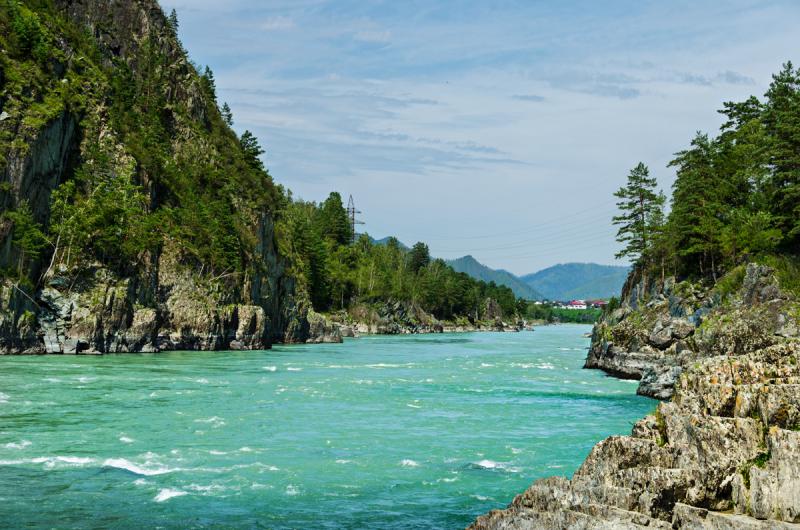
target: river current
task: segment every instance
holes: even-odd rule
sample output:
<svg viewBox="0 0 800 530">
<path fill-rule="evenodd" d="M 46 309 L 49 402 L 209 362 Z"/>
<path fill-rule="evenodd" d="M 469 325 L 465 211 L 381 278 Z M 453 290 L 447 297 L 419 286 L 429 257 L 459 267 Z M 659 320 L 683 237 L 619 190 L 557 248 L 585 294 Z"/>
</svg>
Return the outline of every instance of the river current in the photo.
<svg viewBox="0 0 800 530">
<path fill-rule="evenodd" d="M 81 357 L 70 356 L 0 357 L 0 527 L 120 528 L 145 527 L 354 528 L 459 528 L 490 509 L 503 507 L 535 479 L 551 475 L 571 476 L 596 442 L 609 435 L 629 433 L 633 422 L 654 409 L 655 402 L 635 395 L 636 385 L 581 368 L 586 355 L 588 326 L 567 325 L 536 328 L 535 332 L 362 337 L 337 345 L 279 346 L 265 352 L 182 352 Z"/>
</svg>

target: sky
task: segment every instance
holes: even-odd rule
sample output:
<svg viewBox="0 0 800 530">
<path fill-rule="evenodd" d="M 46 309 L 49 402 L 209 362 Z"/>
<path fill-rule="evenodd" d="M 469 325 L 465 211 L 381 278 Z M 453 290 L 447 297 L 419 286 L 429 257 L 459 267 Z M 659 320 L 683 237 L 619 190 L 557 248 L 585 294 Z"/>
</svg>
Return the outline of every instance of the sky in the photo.
<svg viewBox="0 0 800 530">
<path fill-rule="evenodd" d="M 181 38 L 193 61 L 214 70 L 219 99 L 232 107 L 236 131 L 252 130 L 266 151 L 264 160 L 275 180 L 304 200 L 323 201 L 332 190 L 354 197 L 367 233 L 377 238 L 393 235 L 408 245 L 424 240 L 435 257 L 454 258 L 470 254 L 489 266 L 523 274 L 567 261 L 619 264 L 611 217 L 617 213 L 613 192 L 624 184 L 629 170 L 642 160 L 669 194 L 675 171 L 666 167 L 674 153 L 686 147 L 696 131 L 713 132 L 721 125 L 721 103 L 765 93 L 772 75 L 788 60 L 800 61 L 800 1 L 569 1 L 501 0 L 496 1 L 240 0 L 162 0 L 162 7 L 178 11 Z"/>
</svg>

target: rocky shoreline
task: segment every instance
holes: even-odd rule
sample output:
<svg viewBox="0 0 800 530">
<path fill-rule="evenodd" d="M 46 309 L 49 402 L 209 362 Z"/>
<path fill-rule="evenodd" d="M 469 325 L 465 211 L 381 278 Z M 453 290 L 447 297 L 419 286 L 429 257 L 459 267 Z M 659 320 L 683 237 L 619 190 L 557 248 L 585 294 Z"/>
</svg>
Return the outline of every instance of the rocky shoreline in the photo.
<svg viewBox="0 0 800 530">
<path fill-rule="evenodd" d="M 622 307 L 596 324 L 586 368 L 600 368 L 612 375 L 640 380 L 639 393 L 663 399 L 654 413 L 637 422 L 629 436 L 613 436 L 597 444 L 571 480 L 555 476 L 537 481 L 506 508 L 478 517 L 471 529 L 528 529 L 673 528 L 724 529 L 797 528 L 800 521 L 800 339 L 798 333 L 800 306 L 796 298 L 782 291 L 773 270 L 751 263 L 732 271 L 713 286 L 666 281 L 643 285 L 633 275 L 625 289 Z"/>
</svg>

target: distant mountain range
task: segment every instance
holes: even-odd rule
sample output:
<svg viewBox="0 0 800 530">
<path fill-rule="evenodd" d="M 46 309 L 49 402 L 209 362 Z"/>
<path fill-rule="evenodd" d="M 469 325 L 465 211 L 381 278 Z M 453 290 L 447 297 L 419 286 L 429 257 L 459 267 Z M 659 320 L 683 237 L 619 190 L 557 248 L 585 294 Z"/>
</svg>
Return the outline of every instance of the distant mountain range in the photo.
<svg viewBox="0 0 800 530">
<path fill-rule="evenodd" d="M 474 278 L 488 282 L 492 281 L 498 285 L 503 285 L 511 288 L 515 295 L 526 299 L 537 300 L 544 298 L 543 294 L 536 289 L 508 271 L 491 269 L 487 266 L 482 264 L 470 255 L 453 260 L 446 261 L 455 271 L 465 273 Z"/>
<path fill-rule="evenodd" d="M 629 271 L 629 266 L 610 266 L 591 263 L 575 263 L 559 264 L 537 272 L 518 277 L 507 271 L 493 269 L 480 263 L 470 255 L 447 262 L 457 271 L 466 273 L 473 277 L 487 282 L 492 281 L 499 285 L 508 286 L 519 297 L 530 299 L 568 300 L 575 299 L 605 299 L 619 295 Z"/>
<path fill-rule="evenodd" d="M 591 263 L 568 263 L 553 266 L 532 274 L 524 275 L 520 279 L 543 294 L 545 298 L 552 300 L 591 299 L 605 299 L 615 296 L 619 296 L 630 269 L 626 266 L 610 266 Z"/>
<path fill-rule="evenodd" d="M 626 266 L 613 266 L 590 263 L 573 263 L 559 264 L 534 273 L 518 276 L 502 269 L 493 269 L 479 262 L 471 255 L 446 261 L 455 271 L 465 273 L 476 279 L 510 287 L 517 297 L 533 300 L 539 300 L 606 299 L 619 295 L 629 272 L 630 268 Z M 370 238 L 377 244 L 386 244 L 391 237 L 385 237 L 381 239 Z M 408 246 L 399 241 L 401 248 L 408 250 Z"/>
</svg>

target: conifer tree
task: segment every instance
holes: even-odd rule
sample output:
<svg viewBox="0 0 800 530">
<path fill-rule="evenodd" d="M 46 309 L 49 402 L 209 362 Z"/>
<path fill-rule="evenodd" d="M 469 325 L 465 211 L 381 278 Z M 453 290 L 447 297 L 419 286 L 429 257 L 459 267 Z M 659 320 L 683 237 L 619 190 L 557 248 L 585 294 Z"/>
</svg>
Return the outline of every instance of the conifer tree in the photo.
<svg viewBox="0 0 800 530">
<path fill-rule="evenodd" d="M 773 212 L 779 227 L 784 235 L 783 245 L 788 249 L 797 249 L 800 244 L 800 69 L 795 69 L 789 61 L 779 73 L 773 76 L 773 80 L 766 94 L 767 101 L 763 119 L 766 131 L 770 139 L 769 150 L 770 164 L 772 168 L 771 189 Z"/>
<path fill-rule="evenodd" d="M 663 217 L 662 208 L 665 200 L 663 194 L 656 193 L 657 182 L 655 178 L 650 177 L 648 167 L 641 162 L 630 172 L 626 185 L 613 194 L 620 200 L 617 204 L 622 213 L 613 218 L 613 224 L 620 227 L 616 239 L 625 247 L 616 254 L 617 259 L 626 257 L 639 264 L 643 264 L 646 256 L 652 245 L 655 232 L 661 227 L 655 225 L 662 222 Z"/>
<path fill-rule="evenodd" d="M 266 152 L 261 147 L 257 139 L 249 130 L 245 130 L 240 139 L 240 144 L 242 148 L 246 161 L 251 168 L 262 171 L 264 170 L 264 165 L 260 158 L 260 156 Z"/>
<path fill-rule="evenodd" d="M 215 78 L 213 72 L 209 66 L 206 66 L 203 73 L 201 77 L 202 84 L 205 91 L 212 100 L 216 102 L 216 87 Z"/>
<path fill-rule="evenodd" d="M 351 230 L 347 212 L 343 205 L 341 195 L 337 192 L 331 192 L 328 197 L 320 206 L 316 215 L 315 224 L 320 234 L 327 239 L 340 245 L 347 245 L 351 240 Z"/>
<path fill-rule="evenodd" d="M 231 109 L 227 102 L 225 102 L 220 112 L 225 122 L 229 127 L 233 127 L 233 117 Z"/>
<path fill-rule="evenodd" d="M 411 248 L 409 255 L 409 267 L 412 272 L 416 273 L 421 269 L 427 266 L 431 260 L 429 249 L 425 243 L 419 242 Z"/>
<path fill-rule="evenodd" d="M 168 22 L 170 26 L 176 34 L 177 34 L 179 27 L 179 23 L 177 13 L 175 9 L 172 9 L 168 17 Z"/>
</svg>

